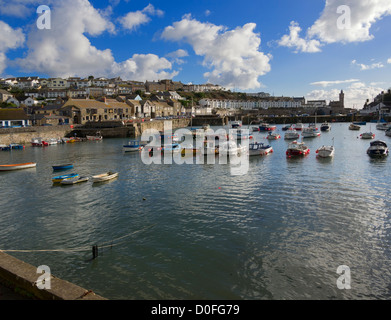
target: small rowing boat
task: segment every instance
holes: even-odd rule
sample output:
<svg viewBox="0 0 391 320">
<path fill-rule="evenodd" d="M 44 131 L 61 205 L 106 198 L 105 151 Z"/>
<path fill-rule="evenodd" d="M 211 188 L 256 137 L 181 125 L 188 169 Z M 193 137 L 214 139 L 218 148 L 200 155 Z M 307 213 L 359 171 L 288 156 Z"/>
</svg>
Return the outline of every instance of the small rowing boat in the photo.
<svg viewBox="0 0 391 320">
<path fill-rule="evenodd" d="M 16 164 L 4 165 L 0 165 L 0 171 L 10 171 L 24 169 L 32 168 L 36 167 L 36 163 L 31 162 L 29 163 Z"/>
<path fill-rule="evenodd" d="M 55 183 L 60 183 L 64 180 L 65 180 L 73 179 L 79 177 L 79 174 L 75 173 L 72 174 L 64 175 L 63 175 L 52 178 L 52 182 Z"/>
<path fill-rule="evenodd" d="M 66 164 L 62 165 L 54 166 L 52 167 L 54 171 L 59 171 L 71 169 L 73 168 L 73 165 L 71 164 Z"/>
<path fill-rule="evenodd" d="M 92 177 L 92 182 L 95 183 L 100 182 L 104 182 L 115 178 L 118 177 L 118 172 L 110 172 L 110 171 L 108 172 L 103 174 L 97 175 Z"/>
<path fill-rule="evenodd" d="M 72 185 L 80 183 L 89 181 L 89 177 L 75 177 L 77 178 L 62 180 L 60 183 L 63 185 Z"/>
</svg>

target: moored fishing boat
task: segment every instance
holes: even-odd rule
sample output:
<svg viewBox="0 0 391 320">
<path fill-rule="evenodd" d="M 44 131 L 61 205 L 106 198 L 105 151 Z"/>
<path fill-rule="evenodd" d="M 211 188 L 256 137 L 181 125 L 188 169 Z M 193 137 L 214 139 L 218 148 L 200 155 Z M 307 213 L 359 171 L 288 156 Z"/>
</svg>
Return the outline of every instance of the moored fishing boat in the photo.
<svg viewBox="0 0 391 320">
<path fill-rule="evenodd" d="M 387 145 L 384 141 L 378 140 L 370 143 L 370 147 L 367 150 L 367 154 L 372 157 L 384 157 L 389 155 L 389 150 Z"/>
<path fill-rule="evenodd" d="M 100 132 L 98 132 L 94 135 L 96 136 L 87 135 L 86 138 L 87 140 L 92 141 L 99 141 L 103 140 L 103 137 Z"/>
<path fill-rule="evenodd" d="M 0 171 L 11 171 L 25 169 L 32 168 L 36 167 L 36 163 L 30 162 L 28 163 L 14 164 L 4 165 L 0 165 Z"/>
<path fill-rule="evenodd" d="M 349 130 L 356 130 L 357 131 L 361 129 L 362 128 L 358 125 L 352 123 L 351 125 L 350 123 Z"/>
<path fill-rule="evenodd" d="M 60 182 L 64 180 L 73 179 L 79 177 L 79 174 L 75 173 L 72 173 L 72 174 L 57 176 L 52 178 L 52 182 L 55 183 L 62 183 Z"/>
<path fill-rule="evenodd" d="M 304 129 L 304 125 L 302 123 L 298 123 L 293 126 L 295 130 L 300 131 L 302 131 Z"/>
<path fill-rule="evenodd" d="M 315 127 L 308 127 L 303 129 L 302 134 L 303 138 L 306 138 L 319 137 L 321 134 L 317 128 Z"/>
<path fill-rule="evenodd" d="M 128 144 L 124 145 L 123 146 L 123 151 L 126 152 L 137 152 L 141 151 L 144 147 L 143 144 L 142 146 L 138 140 L 130 140 Z"/>
<path fill-rule="evenodd" d="M 0 150 L 3 151 L 10 151 L 11 149 L 12 148 L 8 145 L 0 145 Z"/>
<path fill-rule="evenodd" d="M 317 149 L 316 153 L 319 157 L 324 158 L 333 157 L 335 152 L 335 150 L 334 146 L 323 146 L 318 149 Z"/>
<path fill-rule="evenodd" d="M 113 179 L 117 177 L 118 177 L 118 172 L 112 172 L 110 171 L 105 173 L 97 175 L 96 175 L 92 177 L 92 182 L 95 183 L 108 181 Z"/>
<path fill-rule="evenodd" d="M 286 154 L 288 157 L 297 156 L 305 156 L 309 154 L 310 153 L 310 149 L 302 142 L 300 143 L 296 141 L 289 143 L 286 153 Z"/>
<path fill-rule="evenodd" d="M 261 143 L 256 142 L 254 143 L 249 144 L 249 156 L 261 156 L 273 153 L 273 149 L 272 146 Z"/>
<path fill-rule="evenodd" d="M 300 133 L 295 130 L 296 129 L 291 128 L 285 132 L 284 139 L 289 140 L 295 140 L 300 138 Z"/>
<path fill-rule="evenodd" d="M 50 145 L 45 141 L 41 138 L 33 138 L 31 141 L 32 146 L 37 147 L 41 147 Z"/>
<path fill-rule="evenodd" d="M 277 127 L 269 124 L 267 123 L 262 123 L 259 127 L 259 131 L 263 132 L 267 132 L 276 130 Z"/>
<path fill-rule="evenodd" d="M 280 134 L 273 132 L 269 132 L 269 135 L 267 137 L 268 140 L 277 140 L 281 138 Z"/>
<path fill-rule="evenodd" d="M 360 135 L 361 137 L 361 139 L 373 139 L 375 138 L 375 134 L 371 132 L 366 132 Z"/>
<path fill-rule="evenodd" d="M 391 128 L 390 128 L 386 130 L 385 135 L 391 137 Z"/>
<path fill-rule="evenodd" d="M 331 130 L 331 125 L 327 122 L 325 122 L 321 124 L 320 130 L 324 132 L 327 132 Z"/>
<path fill-rule="evenodd" d="M 233 121 L 231 125 L 233 129 L 234 127 L 234 129 L 237 128 L 238 128 L 242 126 L 242 122 L 240 121 Z"/>
<path fill-rule="evenodd" d="M 21 150 L 25 149 L 25 146 L 24 146 L 20 144 L 14 143 L 12 143 L 9 145 L 12 150 Z"/>
</svg>

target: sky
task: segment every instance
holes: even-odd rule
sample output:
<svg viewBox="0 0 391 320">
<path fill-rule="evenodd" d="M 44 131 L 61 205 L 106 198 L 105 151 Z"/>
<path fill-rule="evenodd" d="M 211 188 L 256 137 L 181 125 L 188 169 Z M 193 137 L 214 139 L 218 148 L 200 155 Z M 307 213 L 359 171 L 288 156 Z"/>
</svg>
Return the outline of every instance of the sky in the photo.
<svg viewBox="0 0 391 320">
<path fill-rule="evenodd" d="M 71 76 L 120 77 L 124 80 L 149 81 L 166 79 L 197 84 L 211 83 L 218 84 L 231 91 L 250 92 L 266 92 L 275 96 L 304 97 L 308 100 L 338 100 L 338 94 L 342 89 L 345 93 L 345 107 L 361 109 L 367 99 L 371 100 L 382 91 L 391 88 L 391 0 L 256 0 L 200 0 L 196 1 L 76 0 L 0 0 L 0 77 L 38 76 L 42 77 L 67 77 Z"/>
</svg>

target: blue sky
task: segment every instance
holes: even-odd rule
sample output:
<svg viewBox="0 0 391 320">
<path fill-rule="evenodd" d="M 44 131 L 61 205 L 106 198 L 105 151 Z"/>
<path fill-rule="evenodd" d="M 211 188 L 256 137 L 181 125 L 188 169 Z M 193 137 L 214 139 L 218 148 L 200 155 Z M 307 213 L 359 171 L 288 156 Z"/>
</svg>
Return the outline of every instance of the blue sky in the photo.
<svg viewBox="0 0 391 320">
<path fill-rule="evenodd" d="M 16 0 L 12 1 L 0 0 L 0 77 L 35 75 L 42 77 L 93 76 L 118 77 L 128 80 L 150 81 L 168 78 L 185 83 L 216 83 L 234 91 L 255 92 L 263 91 L 280 96 L 304 96 L 309 99 L 337 100 L 340 89 L 346 91 L 346 106 L 361 108 L 367 98 L 371 100 L 381 91 L 391 87 L 391 44 L 389 40 L 391 27 L 391 0 L 312 0 L 240 1 L 228 0 L 202 1 L 71 0 L 67 1 L 53 0 Z M 36 12 L 39 5 L 47 5 L 50 9 L 50 29 L 38 30 L 36 23 L 39 16 Z"/>
</svg>

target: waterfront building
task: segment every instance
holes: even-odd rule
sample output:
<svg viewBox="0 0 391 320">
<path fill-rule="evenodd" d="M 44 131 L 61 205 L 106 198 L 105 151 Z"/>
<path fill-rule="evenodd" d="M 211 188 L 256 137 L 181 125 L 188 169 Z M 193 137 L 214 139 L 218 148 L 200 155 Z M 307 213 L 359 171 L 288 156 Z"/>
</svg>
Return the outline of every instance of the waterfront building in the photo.
<svg viewBox="0 0 391 320">
<path fill-rule="evenodd" d="M 4 108 L 0 108 L 0 127 L 6 128 L 9 127 L 22 127 L 29 126 L 30 122 L 28 117 L 24 110 L 21 108 L 14 108 L 10 109 Z"/>
<path fill-rule="evenodd" d="M 101 101 L 90 99 L 69 99 L 61 108 L 62 115 L 66 116 L 72 119 L 73 123 L 78 124 L 84 124 L 88 122 L 126 120 L 130 119 L 135 115 L 132 111 L 132 107 L 125 103 L 112 99 Z"/>
</svg>

